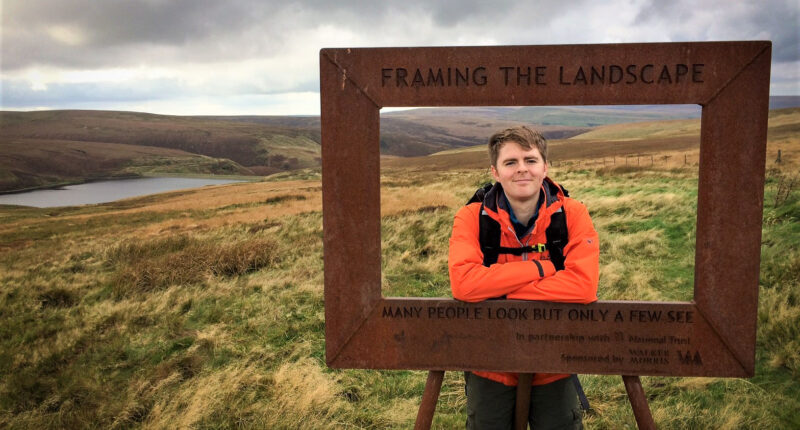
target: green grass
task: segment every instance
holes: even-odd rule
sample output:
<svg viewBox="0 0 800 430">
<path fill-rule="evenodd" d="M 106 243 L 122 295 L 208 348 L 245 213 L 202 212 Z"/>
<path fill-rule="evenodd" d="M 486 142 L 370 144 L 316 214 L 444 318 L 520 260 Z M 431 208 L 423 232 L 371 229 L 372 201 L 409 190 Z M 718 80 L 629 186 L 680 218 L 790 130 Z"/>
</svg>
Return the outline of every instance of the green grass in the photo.
<svg viewBox="0 0 800 430">
<path fill-rule="evenodd" d="M 210 205 L 201 191 L 191 195 L 197 205 L 189 210 L 149 210 L 168 197 L 162 195 L 125 203 L 58 209 L 0 208 L 0 428 L 411 428 L 425 384 L 425 371 L 331 370 L 324 365 L 324 329 L 322 215 L 320 208 L 278 218 L 269 215 L 285 206 L 309 204 L 295 192 L 230 204 Z M 643 377 L 643 382 L 658 428 L 795 428 L 800 426 L 800 248 L 800 197 L 795 189 L 777 205 L 772 205 L 783 171 L 771 171 L 765 191 L 756 376 L 750 379 Z M 550 172 L 588 206 L 601 239 L 601 299 L 686 300 L 692 299 L 697 172 L 640 169 L 572 170 L 564 168 Z M 383 292 L 385 296 L 448 296 L 447 245 L 453 214 L 488 176 L 485 170 L 384 173 L 382 195 L 399 196 L 381 219 Z M 583 375 L 582 380 L 594 410 L 584 418 L 587 429 L 634 428 L 635 422 L 619 376 Z M 466 416 L 463 374 L 447 371 L 432 427 L 446 429 L 462 427 Z M 249 210 L 257 213 L 249 222 L 214 222 L 218 218 Z M 162 228 L 168 220 L 179 228 Z"/>
</svg>

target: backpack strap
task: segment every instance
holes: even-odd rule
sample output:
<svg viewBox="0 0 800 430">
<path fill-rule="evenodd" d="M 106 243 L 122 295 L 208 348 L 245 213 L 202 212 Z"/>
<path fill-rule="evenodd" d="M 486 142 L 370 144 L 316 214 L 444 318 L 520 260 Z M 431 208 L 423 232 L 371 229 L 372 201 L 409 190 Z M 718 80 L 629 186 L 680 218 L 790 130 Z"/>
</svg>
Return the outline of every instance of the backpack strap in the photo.
<svg viewBox="0 0 800 430">
<path fill-rule="evenodd" d="M 547 241 L 546 247 L 549 252 L 551 262 L 553 263 L 557 271 L 564 269 L 564 263 L 565 257 L 563 251 L 568 241 L 568 234 L 565 215 L 563 207 L 551 215 L 550 224 L 545 232 Z"/>
<path fill-rule="evenodd" d="M 589 412 L 591 408 L 590 405 L 577 374 L 571 374 L 570 378 L 572 381 L 578 395 L 579 400 L 581 405 L 581 407 L 584 411 Z"/>
<path fill-rule="evenodd" d="M 484 209 L 484 200 L 486 195 L 494 185 L 491 182 L 476 190 L 476 191 L 466 204 L 480 202 L 481 204 L 479 215 L 479 239 L 481 250 L 484 256 L 483 264 L 487 267 L 497 262 L 498 256 L 501 251 L 500 242 L 500 225 L 487 214 Z"/>
<path fill-rule="evenodd" d="M 479 238 L 481 250 L 484 256 L 483 265 L 488 267 L 497 262 L 500 253 L 507 248 L 500 247 L 500 224 L 489 216 L 484 209 L 484 204 L 481 203 L 479 223 Z"/>
<path fill-rule="evenodd" d="M 483 187 L 478 189 L 466 204 L 470 204 L 475 202 L 479 202 L 483 203 L 485 196 L 494 185 L 491 183 L 486 183 Z M 480 212 L 483 213 L 483 210 Z M 483 209 L 483 205 L 482 207 L 481 209 Z"/>
</svg>

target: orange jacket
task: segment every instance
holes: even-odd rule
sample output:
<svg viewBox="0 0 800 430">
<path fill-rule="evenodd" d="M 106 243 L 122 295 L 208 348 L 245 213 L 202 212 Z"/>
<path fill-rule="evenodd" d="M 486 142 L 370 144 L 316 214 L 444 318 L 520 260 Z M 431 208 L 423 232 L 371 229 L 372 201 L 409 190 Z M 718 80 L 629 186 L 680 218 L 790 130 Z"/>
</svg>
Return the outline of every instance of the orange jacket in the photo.
<svg viewBox="0 0 800 430">
<path fill-rule="evenodd" d="M 596 300 L 599 271 L 599 246 L 598 237 L 586 208 L 583 204 L 564 195 L 560 187 L 547 177 L 541 187 L 545 197 L 532 231 L 520 240 L 516 235 L 508 212 L 501 201 L 502 187 L 497 183 L 486 195 L 484 201 L 484 211 L 500 224 L 501 238 L 500 247 L 519 247 L 546 242 L 545 232 L 550 223 L 550 216 L 561 208 L 565 212 L 568 235 L 568 242 L 564 249 L 564 270 L 557 271 L 551 262 L 548 251 L 527 253 L 520 256 L 509 254 L 500 254 L 496 263 L 489 267 L 483 266 L 483 256 L 479 241 L 479 220 L 480 202 L 472 203 L 462 208 L 456 213 L 449 245 L 449 272 L 453 297 L 461 301 L 476 302 L 504 296 L 508 299 L 516 299 L 588 304 Z M 517 385 L 517 373 L 473 372 L 477 375 L 511 386 Z M 541 385 L 569 376 L 565 374 L 535 374 L 532 385 Z M 532 260 L 537 260 L 542 267 L 543 277 L 538 267 Z"/>
</svg>

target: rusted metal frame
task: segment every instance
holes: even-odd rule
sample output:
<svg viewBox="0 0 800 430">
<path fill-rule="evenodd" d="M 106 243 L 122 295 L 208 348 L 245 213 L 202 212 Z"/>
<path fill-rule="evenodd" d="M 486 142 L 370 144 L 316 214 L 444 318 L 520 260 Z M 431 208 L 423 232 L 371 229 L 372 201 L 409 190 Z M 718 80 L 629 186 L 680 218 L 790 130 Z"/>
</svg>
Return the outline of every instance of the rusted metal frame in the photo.
<svg viewBox="0 0 800 430">
<path fill-rule="evenodd" d="M 483 370 L 489 368 L 512 372 L 529 372 L 532 367 L 541 372 L 558 373 L 620 374 L 630 373 L 630 368 L 624 366 L 575 362 L 568 365 L 559 362 L 559 353 L 576 354 L 593 351 L 590 344 L 541 350 L 534 345 L 525 346 L 508 340 L 519 327 L 510 322 L 464 320 L 456 327 L 435 319 L 386 321 L 381 315 L 385 308 L 417 308 L 427 315 L 429 308 L 441 306 L 473 309 L 477 307 L 496 309 L 510 304 L 530 314 L 537 309 L 561 309 L 563 314 L 574 311 L 592 311 L 596 314 L 601 310 L 613 315 L 619 312 L 627 317 L 632 310 L 645 311 L 655 309 L 677 313 L 697 310 L 691 303 L 680 302 L 652 304 L 648 302 L 604 301 L 586 305 L 573 305 L 545 302 L 513 301 L 493 301 L 471 304 L 457 302 L 447 298 L 385 298 L 377 305 L 357 336 L 352 337 L 345 352 L 329 362 L 330 367 L 346 368 L 404 369 L 425 370 Z M 743 377 L 748 375 L 748 371 L 729 355 L 718 338 L 710 337 L 697 346 L 704 360 L 715 364 L 711 372 L 705 367 L 685 367 L 675 360 L 664 366 L 651 367 L 639 373 L 644 375 L 665 376 L 680 374 L 684 376 L 728 376 Z M 540 331 L 573 332 L 585 332 L 590 336 L 594 330 L 601 334 L 614 325 L 609 317 L 607 323 L 586 322 L 573 325 L 542 321 L 536 323 Z M 630 332 L 635 336 L 643 336 L 652 331 L 654 337 L 669 334 L 680 337 L 694 339 L 698 330 L 702 333 L 702 327 L 708 328 L 704 319 L 699 316 L 692 326 L 640 328 L 641 332 Z M 493 346 L 483 352 L 477 343 L 482 339 L 494 339 Z M 521 351 L 512 359 L 497 351 Z M 427 345 L 425 354 L 414 353 L 422 345 Z M 373 348 L 376 339 L 381 339 L 380 348 Z M 357 352 L 371 350 L 368 357 Z"/>
<path fill-rule="evenodd" d="M 327 53 L 323 52 L 322 54 L 330 63 L 336 67 L 341 75 L 342 87 L 344 88 L 347 82 L 354 86 L 358 89 L 360 93 L 369 99 L 377 109 L 380 109 L 382 106 L 376 101 L 370 95 L 367 91 L 351 78 L 347 76 L 347 69 L 337 62 L 335 55 L 333 56 Z"/>
<path fill-rule="evenodd" d="M 330 90 L 321 99 L 321 124 L 326 143 L 322 146 L 323 198 L 323 211 L 324 247 L 329 250 L 337 248 L 337 252 L 324 252 L 326 285 L 352 285 L 356 287 L 349 290 L 325 288 L 326 356 L 334 359 L 367 321 L 373 307 L 380 301 L 380 205 L 364 203 L 379 201 L 379 145 L 352 145 L 350 139 L 366 143 L 379 140 L 379 107 L 348 79 L 344 71 L 332 61 L 320 61 L 321 88 Z M 348 125 L 338 121 L 338 112 L 344 105 L 353 115 Z M 362 265 L 360 270 L 348 270 L 348 265 L 358 262 Z M 339 91 L 330 91 L 332 87 L 338 87 Z M 357 169 L 352 168 L 352 163 L 358 165 Z M 353 222 L 360 218 L 362 222 Z"/>
<path fill-rule="evenodd" d="M 622 377 L 626 390 L 634 415 L 639 430 L 657 430 L 650 410 L 649 405 L 642 386 L 639 375 L 622 375 Z"/>
<path fill-rule="evenodd" d="M 421 403 L 418 412 L 414 428 L 416 430 L 426 430 L 430 429 L 438 400 L 444 375 L 444 371 L 429 371 Z"/>
<path fill-rule="evenodd" d="M 737 106 L 740 112 L 743 111 L 748 115 L 756 114 L 757 118 L 749 118 L 757 125 L 751 128 L 756 131 L 750 133 L 746 138 L 757 143 L 764 143 L 766 134 L 766 125 L 767 100 L 764 94 L 768 94 L 768 80 L 760 79 L 751 79 L 761 84 L 760 88 L 745 88 L 744 92 L 740 87 L 737 91 L 727 89 L 730 84 L 734 83 L 740 78 L 738 77 L 746 72 L 753 73 L 750 66 L 754 63 L 759 62 L 760 69 L 755 72 L 768 76 L 769 66 L 769 57 L 770 49 L 767 44 L 752 60 L 738 70 L 736 74 L 728 79 L 724 84 L 719 86 L 712 96 L 704 103 L 701 102 L 704 108 L 704 112 L 702 122 L 703 135 L 701 147 L 701 176 L 699 188 L 707 182 L 703 176 L 704 173 L 712 172 L 716 175 L 707 174 L 713 179 L 720 179 L 714 168 L 718 167 L 719 162 L 713 161 L 721 158 L 727 162 L 728 158 L 719 156 L 721 149 L 721 145 L 720 141 L 728 141 L 732 134 L 729 129 L 726 136 L 719 137 L 719 130 L 715 130 L 714 126 L 719 127 L 720 120 L 712 121 L 706 111 L 714 101 L 730 93 L 734 94 L 728 98 L 738 99 L 741 103 L 743 97 L 745 103 Z M 740 368 L 746 373 L 752 373 L 752 359 L 749 358 L 751 352 L 746 344 L 744 348 L 739 343 L 731 344 L 730 340 L 738 338 L 731 336 L 731 330 L 727 329 L 724 323 L 728 321 L 723 319 L 723 323 L 719 323 L 714 313 L 704 311 L 707 306 L 709 310 L 714 310 L 725 309 L 725 305 L 730 304 L 730 300 L 717 300 L 713 293 L 723 286 L 718 282 L 710 282 L 710 287 L 698 288 L 699 285 L 704 285 L 697 281 L 704 275 L 698 271 L 695 278 L 696 284 L 694 309 L 702 318 L 716 338 L 718 342 L 721 342 L 728 351 L 730 356 L 738 362 Z M 371 306 L 365 306 L 360 308 L 361 318 L 356 318 L 357 322 L 354 328 L 351 320 L 349 336 L 344 339 L 339 338 L 337 342 L 332 340 L 333 344 L 338 344 L 338 348 L 332 348 L 327 351 L 327 355 L 330 365 L 339 357 L 339 353 L 354 339 L 356 334 L 369 323 L 378 307 L 380 301 L 370 300 L 367 304 Z M 623 376 L 630 399 L 634 408 L 634 412 L 637 416 L 637 423 L 640 428 L 649 428 L 643 426 L 640 416 L 643 412 L 634 404 L 643 402 L 650 424 L 652 424 L 652 417 L 649 413 L 643 391 L 637 377 Z M 756 167 L 761 166 L 760 171 L 750 171 L 751 175 L 749 178 L 756 178 L 755 183 L 763 182 L 763 164 L 764 152 L 763 147 L 753 148 L 742 157 L 738 159 L 739 163 L 735 164 L 735 168 L 741 170 L 743 157 L 745 162 L 744 167 L 751 167 L 755 160 Z M 328 59 L 333 65 L 340 69 L 340 75 L 342 90 L 346 87 L 349 80 L 353 86 L 356 86 L 360 95 L 365 96 L 372 102 L 372 106 L 370 110 L 375 110 L 381 104 L 367 94 L 366 87 L 358 87 L 355 83 L 347 74 L 347 70 L 337 62 L 329 56 Z M 756 195 L 754 200 L 758 202 L 758 208 L 757 212 L 761 213 L 763 202 L 763 188 L 756 186 L 754 191 Z M 702 227 L 704 218 L 701 219 L 700 203 L 704 201 L 701 190 L 698 190 L 698 233 L 704 229 Z M 329 327 L 327 322 L 332 322 L 337 330 L 341 328 L 342 318 L 337 318 L 333 316 L 329 321 L 328 316 L 327 307 L 326 305 L 326 328 Z M 704 261 L 704 256 L 702 252 L 696 252 L 697 269 Z M 757 291 L 755 291 L 756 297 L 746 302 L 752 306 L 757 302 Z M 747 215 L 752 219 L 757 218 L 752 210 Z M 754 327 L 745 327 L 746 331 L 752 332 L 754 338 Z M 326 293 L 326 303 L 335 302 L 335 298 L 329 301 L 329 295 Z M 330 188 L 336 188 L 329 185 L 325 187 L 328 192 L 325 194 L 330 194 Z M 370 140 L 377 140 L 368 138 L 360 143 L 368 144 Z M 697 244 L 700 245 L 702 235 L 698 234 Z M 707 162 L 710 166 L 711 170 L 703 168 Z M 758 254 L 757 248 L 755 252 L 750 250 L 749 255 Z M 323 98 L 323 112 L 326 111 L 324 97 Z M 705 136 L 710 133 L 713 135 L 711 140 Z M 729 191 L 736 188 L 728 187 L 725 189 Z M 327 238 L 327 233 L 331 230 L 326 227 L 326 240 Z M 731 102 L 727 100 L 727 107 L 730 107 Z M 741 109 L 742 106 L 750 107 L 750 109 Z M 712 215 L 720 215 L 716 212 L 712 211 Z M 345 364 L 349 360 L 345 359 L 341 364 Z M 329 128 L 323 123 L 324 130 Z M 757 266 L 758 263 L 756 259 L 755 263 L 749 262 Z M 323 166 L 323 170 L 330 170 L 330 169 Z M 328 267 L 328 260 L 326 257 L 326 267 Z M 756 233 L 760 238 L 760 230 Z M 722 266 L 729 267 L 732 265 L 728 264 Z M 748 272 L 745 270 L 740 270 L 740 272 Z M 365 298 L 362 293 L 361 300 Z M 650 303 L 654 305 L 660 305 L 657 303 Z M 732 330 L 735 335 L 737 330 Z M 752 243 L 758 243 L 757 239 Z M 714 108 L 710 110 L 714 113 Z M 379 173 L 374 176 L 379 177 Z M 741 328 L 737 331 L 741 333 Z M 332 334 L 336 330 L 331 330 Z M 748 166 L 747 162 L 752 163 Z M 753 184 L 750 182 L 751 189 Z M 636 414 L 639 409 L 640 413 Z M 327 157 L 323 156 L 323 160 Z M 327 245 L 326 248 L 331 249 Z M 378 284 L 378 292 L 380 287 Z M 721 304 L 722 306 L 715 306 Z M 363 293 L 364 291 L 358 290 Z"/>
<path fill-rule="evenodd" d="M 518 375 L 518 383 L 516 392 L 516 396 L 514 424 L 515 430 L 526 430 L 528 426 L 528 421 L 531 393 L 531 385 L 534 375 L 531 373 L 522 373 Z"/>
<path fill-rule="evenodd" d="M 733 76 L 732 76 L 723 84 L 718 87 L 717 91 L 712 94 L 704 103 L 700 103 L 704 106 L 710 103 L 721 93 L 746 70 L 752 66 L 758 59 L 764 56 L 770 56 L 771 46 L 766 46 L 754 56 L 751 61 L 750 61 L 743 67 Z"/>
<path fill-rule="evenodd" d="M 326 55 L 339 55 L 336 62 L 348 72 L 347 77 L 353 80 L 381 106 L 401 106 L 518 105 L 637 104 L 702 103 L 710 97 L 712 93 L 698 94 L 694 89 L 686 93 L 684 88 L 622 86 L 602 89 L 555 85 L 513 90 L 501 85 L 480 87 L 463 85 L 459 88 L 442 88 L 434 92 L 406 87 L 401 90 L 381 82 L 380 69 L 374 69 L 375 64 L 399 66 L 438 65 L 453 66 L 491 66 L 517 64 L 519 60 L 544 63 L 569 58 L 569 65 L 585 65 L 593 59 L 624 64 L 631 61 L 641 64 L 662 61 L 684 62 L 688 59 L 714 59 L 713 64 L 706 64 L 709 74 L 704 77 L 713 81 L 713 88 L 704 83 L 704 89 L 716 90 L 732 74 L 723 67 L 746 65 L 753 57 L 743 58 L 756 48 L 762 51 L 768 42 L 690 42 L 686 43 L 650 43 L 611 45 L 513 46 L 483 47 L 383 48 L 339 49 L 328 49 L 321 51 Z M 368 74 L 362 72 L 370 66 L 374 66 Z M 723 66 L 714 70 L 714 64 Z M 633 55 L 636 60 L 628 60 Z"/>
<path fill-rule="evenodd" d="M 715 334 L 740 364 L 752 376 L 754 365 L 758 288 L 737 288 L 735 292 L 730 292 L 725 285 L 758 285 L 761 228 L 741 229 L 738 225 L 760 225 L 763 214 L 763 191 L 766 148 L 766 129 L 768 114 L 768 97 L 771 48 L 767 45 L 722 86 L 702 105 L 700 163 L 699 171 L 694 303 Z M 737 312 L 748 317 L 738 319 L 730 312 Z M 716 288 L 697 288 L 706 283 Z"/>
<path fill-rule="evenodd" d="M 687 305 L 692 305 L 696 312 L 700 313 L 703 319 L 709 327 L 708 334 L 716 337 L 718 342 L 725 344 L 724 348 L 732 351 L 736 350 L 735 345 L 730 344 L 731 340 L 737 339 L 737 336 L 731 336 L 731 331 L 726 328 L 724 323 L 721 324 L 717 321 L 720 319 L 714 317 L 714 312 L 706 312 L 709 311 L 719 311 L 720 307 L 724 309 L 726 305 L 731 304 L 730 300 L 726 301 L 724 300 L 720 301 L 710 300 L 709 297 L 714 295 L 720 288 L 724 289 L 727 285 L 722 285 L 717 282 L 710 282 L 706 284 L 699 281 L 703 277 L 696 274 L 696 281 L 695 304 L 687 303 Z M 327 339 L 340 347 L 336 349 L 335 354 L 331 354 L 335 349 L 329 349 L 326 354 L 330 363 L 338 362 L 338 366 L 348 366 L 347 362 L 353 364 L 352 360 L 346 359 L 340 360 L 340 356 L 339 351 L 341 351 L 347 346 L 349 347 L 352 342 L 358 337 L 356 332 L 366 329 L 376 323 L 381 323 L 374 317 L 378 304 L 378 300 L 366 300 L 366 306 L 356 307 L 349 307 L 358 311 L 352 316 L 346 317 L 342 317 L 337 320 L 334 318 L 330 321 L 335 328 L 337 330 L 346 326 L 352 330 L 349 335 L 345 334 L 345 337 L 340 336 L 334 339 Z M 727 64 L 726 68 L 734 67 L 733 64 L 745 64 L 737 70 L 736 70 L 733 77 L 728 77 L 723 85 L 717 85 L 709 98 L 709 93 L 706 93 L 706 97 L 701 100 L 689 99 L 678 97 L 663 98 L 662 102 L 663 104 L 668 98 L 672 102 L 696 102 L 702 104 L 712 100 L 708 104 L 704 105 L 704 110 L 710 109 L 712 112 L 718 108 L 709 105 L 714 104 L 731 104 L 729 100 L 721 102 L 718 99 L 726 97 L 730 91 L 727 87 L 731 82 L 735 83 L 743 73 L 743 69 L 747 69 L 749 74 L 753 64 L 758 63 L 759 71 L 763 74 L 764 68 L 768 73 L 769 63 L 768 59 L 769 49 L 768 44 L 762 44 L 755 56 L 755 61 L 753 55 L 749 58 L 741 58 L 735 62 L 727 61 L 727 57 L 720 60 L 720 62 Z M 708 112 L 704 111 L 703 121 L 703 143 L 701 146 L 701 156 L 706 162 L 709 158 L 707 154 L 712 149 L 718 153 L 721 149 L 718 147 L 723 144 L 719 142 L 723 139 L 719 135 L 719 130 L 712 130 L 715 123 L 708 118 Z M 764 115 L 758 114 L 765 117 L 766 109 L 764 104 L 766 101 L 766 95 L 769 91 L 764 91 L 764 85 L 768 85 L 768 78 L 766 82 L 762 78 L 758 89 L 749 89 L 750 93 L 747 93 L 748 89 L 744 89 L 748 95 L 746 100 L 742 100 L 746 103 L 740 103 L 736 105 L 737 109 L 746 111 L 751 113 L 757 111 L 763 107 Z M 327 238 L 329 232 L 328 225 L 332 222 L 326 210 L 325 220 L 329 222 L 326 225 L 326 284 L 331 285 L 353 285 L 357 288 L 362 288 L 366 287 L 365 291 L 358 290 L 362 293 L 362 300 L 364 299 L 363 294 L 366 290 L 373 291 L 377 291 L 376 297 L 380 297 L 379 289 L 380 291 L 379 278 L 377 281 L 376 289 L 368 282 L 344 283 L 337 281 L 333 281 L 333 277 L 328 276 L 329 260 L 329 251 L 336 248 L 328 245 L 334 242 Z M 405 105 L 402 103 L 396 103 L 391 102 L 391 98 L 386 99 L 381 92 L 381 88 L 375 89 L 377 85 L 373 85 L 370 89 L 368 85 L 359 86 L 357 83 L 350 86 L 357 87 L 357 93 L 370 99 L 372 107 L 370 109 L 369 116 L 374 118 L 377 113 L 372 111 L 376 105 L 388 104 L 391 105 Z M 325 114 L 326 110 L 325 107 L 326 88 L 330 89 L 335 87 L 335 85 L 341 85 L 347 82 L 361 82 L 358 77 L 354 78 L 354 73 L 347 72 L 347 67 L 351 67 L 350 72 L 355 71 L 358 75 L 358 67 L 353 68 L 348 64 L 341 64 L 346 62 L 338 62 L 333 66 L 346 71 L 337 75 L 335 84 L 331 85 L 332 83 L 323 84 L 323 118 L 326 116 L 330 117 L 330 114 Z M 738 361 L 738 367 L 743 368 L 745 373 L 751 373 L 753 368 L 749 365 L 752 360 L 741 357 L 750 355 L 751 351 L 745 345 L 743 352 L 740 347 L 737 354 L 733 358 Z M 713 48 L 731 51 L 731 52 L 724 52 L 716 57 L 728 56 L 732 57 L 731 53 L 737 49 L 741 45 L 749 49 L 758 44 L 750 43 L 745 43 L 741 44 L 735 43 L 721 44 L 713 44 Z M 323 161 L 323 169 L 325 173 L 323 176 L 323 182 L 325 190 L 324 195 L 330 195 L 332 189 L 336 189 L 335 184 L 332 186 L 328 181 L 331 171 L 330 166 Z M 359 135 L 360 139 L 354 139 L 354 145 L 357 146 L 361 145 L 368 146 L 371 144 L 376 147 L 377 145 L 370 142 L 377 142 L 377 137 L 373 138 L 369 138 L 363 135 Z M 695 267 L 700 269 L 703 258 L 701 258 L 701 235 L 698 234 L 698 248 L 696 256 L 697 263 Z M 360 117 L 363 110 L 357 112 L 352 117 L 360 119 L 356 122 L 356 128 L 359 128 L 359 125 L 365 125 L 367 121 Z M 326 288 L 326 329 L 328 326 L 328 303 L 333 304 L 337 302 L 333 298 L 329 302 L 329 295 Z M 371 181 L 373 177 L 376 182 L 379 180 L 379 172 L 377 173 L 366 175 L 362 172 L 361 177 Z M 766 140 L 751 133 L 748 138 L 760 144 Z M 568 103 L 560 103 L 555 99 L 550 98 L 545 100 L 543 104 L 570 104 Z M 506 104 L 521 104 L 519 105 L 531 104 L 527 99 L 519 99 L 515 102 Z M 708 49 L 710 44 L 690 44 L 693 50 L 696 45 L 703 49 Z M 464 103 L 426 103 L 426 105 L 455 105 Z M 355 320 L 359 320 L 355 323 L 345 324 L 340 320 L 348 318 Z M 654 51 L 661 51 L 660 44 L 655 44 L 647 47 L 648 49 L 652 47 Z M 701 226 L 703 221 L 698 213 L 698 233 L 702 230 Z M 597 50 L 612 50 L 613 47 L 605 46 L 597 46 Z M 705 182 L 705 177 L 702 176 L 706 170 L 701 166 L 701 184 Z M 599 103 L 596 97 L 590 98 L 587 104 Z M 763 194 L 755 198 L 760 205 L 763 201 Z M 345 107 L 352 112 L 349 105 L 344 104 L 337 107 L 343 110 Z M 765 135 L 766 131 L 764 126 L 762 126 L 760 132 L 755 134 Z M 625 98 L 626 103 L 635 103 L 635 99 Z M 377 91 L 377 96 L 367 94 L 368 91 Z M 324 131 L 328 128 L 325 119 L 323 119 L 323 127 Z M 709 143 L 707 136 L 711 132 L 713 140 Z M 559 49 L 568 50 L 575 47 L 564 46 Z M 331 198 L 325 200 L 327 206 L 330 206 Z M 750 154 L 754 151 L 758 153 L 760 148 L 751 149 Z M 698 197 L 698 205 L 702 204 L 702 197 Z M 461 51 L 451 50 L 453 51 L 438 51 L 441 52 L 463 52 Z M 372 348 L 360 349 L 364 353 Z M 659 306 L 659 303 L 649 303 L 649 305 Z M 329 137 L 330 133 L 326 131 L 323 135 Z M 637 45 L 635 48 L 641 50 L 642 46 Z M 341 262 L 345 259 L 334 259 L 333 260 Z M 719 118 L 716 123 L 717 128 L 719 128 Z M 708 149 L 710 143 L 715 148 Z M 752 213 L 749 213 L 750 218 L 755 218 Z M 734 285 L 739 285 L 742 281 L 737 281 Z M 323 145 L 323 152 L 325 150 L 327 143 Z M 756 161 L 755 164 L 758 165 L 758 157 L 755 157 Z M 361 344 L 356 346 L 363 347 L 368 345 Z M 745 327 L 746 331 L 751 331 L 749 327 Z M 346 157 L 340 157 L 340 160 L 346 159 Z M 355 61 L 357 66 L 362 64 Z M 719 70 L 725 71 L 723 66 Z M 758 172 L 753 176 L 751 171 L 751 177 L 756 176 Z M 712 164 L 712 169 L 717 167 Z M 752 255 L 752 250 L 749 250 L 750 255 Z M 363 361 L 358 366 L 363 366 Z M 534 49 L 532 52 L 540 52 Z M 658 52 L 654 55 L 658 58 Z M 377 153 L 374 156 L 377 161 Z M 345 216 L 353 214 L 347 214 L 345 210 Z M 755 264 L 757 268 L 757 256 Z M 703 293 L 708 296 L 704 298 Z M 760 180 L 763 181 L 763 174 Z M 582 100 L 582 102 L 587 102 L 587 100 Z M 742 165 L 741 160 L 738 165 Z M 698 289 L 702 293 L 698 294 Z M 714 306 L 720 304 L 724 306 Z M 324 75 L 321 79 L 325 80 Z M 655 103 L 659 103 L 659 101 L 654 101 Z M 709 124 L 713 126 L 710 129 Z M 760 157 L 763 158 L 763 152 Z M 370 332 L 375 330 L 366 330 Z M 377 196 L 376 193 L 371 195 Z M 468 52 L 472 52 L 467 48 Z M 763 63 L 767 63 L 765 67 Z M 609 101 L 613 104 L 613 100 Z M 323 160 L 327 157 L 323 156 Z M 349 222 L 353 222 L 352 218 Z M 359 239 L 363 239 L 362 235 Z M 699 288 L 702 284 L 703 288 Z M 741 288 L 737 287 L 737 291 Z M 344 87 L 349 86 L 344 84 Z M 750 158 L 751 162 L 754 159 Z M 711 175 L 712 179 L 715 177 Z M 699 213 L 703 211 L 698 210 Z M 365 287 L 358 287 L 362 285 Z M 578 47 L 583 49 L 584 47 Z M 739 91 L 740 89 L 735 90 Z"/>
</svg>

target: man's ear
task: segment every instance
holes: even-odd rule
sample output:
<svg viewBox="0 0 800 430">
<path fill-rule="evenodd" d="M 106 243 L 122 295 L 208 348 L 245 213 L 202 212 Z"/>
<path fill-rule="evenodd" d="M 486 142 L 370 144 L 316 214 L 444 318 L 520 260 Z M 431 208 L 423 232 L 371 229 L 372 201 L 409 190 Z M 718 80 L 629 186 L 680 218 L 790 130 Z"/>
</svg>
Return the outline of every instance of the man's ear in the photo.
<svg viewBox="0 0 800 430">
<path fill-rule="evenodd" d="M 494 165 L 492 165 L 491 168 L 491 172 L 495 182 L 499 182 L 499 177 L 497 173 L 497 171 Z"/>
</svg>

